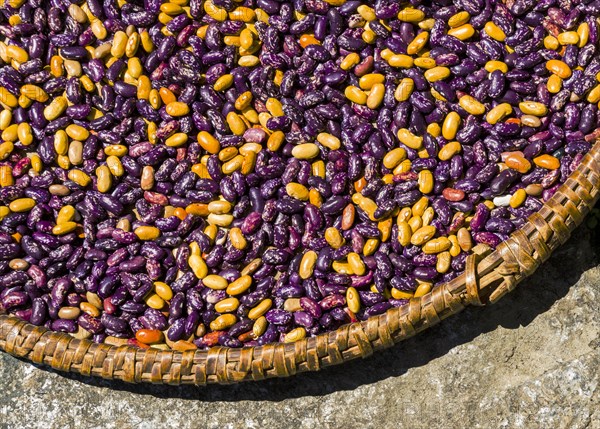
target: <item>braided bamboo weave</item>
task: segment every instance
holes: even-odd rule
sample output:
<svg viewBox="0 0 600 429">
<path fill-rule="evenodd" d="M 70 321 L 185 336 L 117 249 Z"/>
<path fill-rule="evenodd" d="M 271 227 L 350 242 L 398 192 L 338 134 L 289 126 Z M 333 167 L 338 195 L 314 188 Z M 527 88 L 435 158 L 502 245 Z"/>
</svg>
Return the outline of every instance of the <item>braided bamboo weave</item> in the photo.
<svg viewBox="0 0 600 429">
<path fill-rule="evenodd" d="M 485 245 L 478 245 L 467 259 L 465 272 L 450 282 L 437 286 L 429 294 L 412 300 L 405 306 L 388 310 L 385 314 L 374 316 L 365 321 L 345 325 L 334 331 L 288 344 L 276 344 L 238 349 L 215 347 L 207 351 L 190 351 L 182 352 L 98 344 L 29 324 L 12 316 L 0 315 L 0 348 L 11 354 L 60 370 L 135 383 L 145 382 L 175 384 L 187 384 L 232 383 L 241 381 L 290 376 L 299 372 L 314 371 L 352 359 L 369 356 L 375 351 L 388 347 L 419 332 L 460 311 L 468 305 L 482 305 L 493 303 L 515 288 L 520 281 L 534 272 L 536 268 L 550 256 L 551 252 L 566 241 L 575 227 L 579 225 L 598 198 L 600 182 L 600 143 L 596 143 L 577 169 L 559 189 L 552 198 L 519 229 L 493 251 Z"/>
</svg>

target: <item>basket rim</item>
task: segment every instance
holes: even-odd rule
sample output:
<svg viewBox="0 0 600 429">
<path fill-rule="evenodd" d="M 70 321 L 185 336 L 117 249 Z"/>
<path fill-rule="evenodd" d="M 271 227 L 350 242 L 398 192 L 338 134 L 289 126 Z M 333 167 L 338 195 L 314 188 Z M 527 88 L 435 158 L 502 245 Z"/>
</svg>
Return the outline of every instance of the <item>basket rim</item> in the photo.
<svg viewBox="0 0 600 429">
<path fill-rule="evenodd" d="M 572 230 L 579 225 L 600 195 L 600 140 L 596 142 L 573 172 L 549 200 L 518 229 L 493 250 L 478 244 L 467 258 L 465 271 L 451 281 L 438 284 L 424 296 L 410 299 L 408 303 L 362 321 L 346 324 L 333 331 L 326 332 L 291 343 L 277 343 L 235 349 L 219 346 L 204 350 L 178 351 L 174 350 L 144 349 L 128 345 L 119 346 L 95 343 L 88 339 L 77 339 L 68 334 L 49 330 L 29 323 L 9 314 L 0 314 L 0 349 L 17 356 L 61 370 L 135 383 L 144 382 L 172 384 L 226 384 L 235 382 L 293 375 L 298 372 L 313 371 L 360 357 L 367 357 L 376 350 L 389 347 L 426 329 L 469 305 L 483 305 L 496 302 L 545 261 L 553 250 L 568 239 Z"/>
</svg>

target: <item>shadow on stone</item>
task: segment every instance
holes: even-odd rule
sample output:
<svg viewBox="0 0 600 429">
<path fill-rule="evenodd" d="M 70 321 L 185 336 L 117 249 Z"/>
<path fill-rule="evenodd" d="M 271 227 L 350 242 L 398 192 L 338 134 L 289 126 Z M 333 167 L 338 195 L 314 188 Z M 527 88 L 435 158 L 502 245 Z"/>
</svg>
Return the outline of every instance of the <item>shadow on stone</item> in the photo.
<svg viewBox="0 0 600 429">
<path fill-rule="evenodd" d="M 409 369 L 422 366 L 435 359 L 444 355 L 457 346 L 471 341 L 482 334 L 499 328 L 512 329 L 528 325 L 539 315 L 547 311 L 556 301 L 565 296 L 585 271 L 599 263 L 600 247 L 596 236 L 589 240 L 590 230 L 584 227 L 577 229 L 572 238 L 549 259 L 535 274 L 495 305 L 481 308 L 472 307 L 432 328 L 387 350 L 381 351 L 366 359 L 353 361 L 317 372 L 300 374 L 286 379 L 274 379 L 230 385 L 192 386 L 136 385 L 60 372 L 44 367 L 42 369 L 85 384 L 158 397 L 172 397 L 186 400 L 217 401 L 281 401 L 288 398 L 325 395 L 337 391 L 352 390 L 358 387 L 405 374 Z"/>
</svg>

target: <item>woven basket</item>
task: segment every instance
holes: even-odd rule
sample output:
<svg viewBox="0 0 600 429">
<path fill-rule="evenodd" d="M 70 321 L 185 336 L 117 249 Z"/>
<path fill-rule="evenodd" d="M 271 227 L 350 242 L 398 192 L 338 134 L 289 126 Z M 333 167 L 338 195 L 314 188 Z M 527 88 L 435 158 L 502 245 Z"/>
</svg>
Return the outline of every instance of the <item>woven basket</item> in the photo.
<svg viewBox="0 0 600 429">
<path fill-rule="evenodd" d="M 314 371 L 349 360 L 371 355 L 374 351 L 389 347 L 426 329 L 469 305 L 482 305 L 495 302 L 508 292 L 513 290 L 520 281 L 534 272 L 536 268 L 550 256 L 551 252 L 566 241 L 575 227 L 580 224 L 598 198 L 600 182 L 600 143 L 596 143 L 579 166 L 548 202 L 519 229 L 493 251 L 485 245 L 475 245 L 474 252 L 467 258 L 465 272 L 451 281 L 437 286 L 425 296 L 412 299 L 403 307 L 390 309 L 386 313 L 372 317 L 365 321 L 345 325 L 336 330 L 289 344 L 280 343 L 240 349 L 214 347 L 206 351 L 189 351 L 183 352 L 136 348 L 131 346 L 114 346 L 76 339 L 65 333 L 53 332 L 7 315 L 0 315 L 0 348 L 13 355 L 60 370 L 135 383 L 146 382 L 172 384 L 187 384 L 232 383 L 241 381 L 290 376 L 299 372 Z"/>
</svg>

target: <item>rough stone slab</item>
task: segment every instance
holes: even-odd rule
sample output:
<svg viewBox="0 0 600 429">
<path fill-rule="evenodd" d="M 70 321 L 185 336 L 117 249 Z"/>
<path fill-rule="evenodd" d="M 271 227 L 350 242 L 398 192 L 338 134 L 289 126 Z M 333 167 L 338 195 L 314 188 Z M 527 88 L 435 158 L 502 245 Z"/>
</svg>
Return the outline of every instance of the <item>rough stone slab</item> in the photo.
<svg viewBox="0 0 600 429">
<path fill-rule="evenodd" d="M 131 385 L 56 373 L 0 353 L 0 428 L 184 428 L 359 428 L 382 427 L 407 428 L 600 428 L 600 246 L 598 236 L 581 227 L 572 239 L 561 249 L 529 280 L 495 306 L 469 309 L 411 340 L 367 359 L 292 378 L 230 386 L 182 387 Z"/>
</svg>

